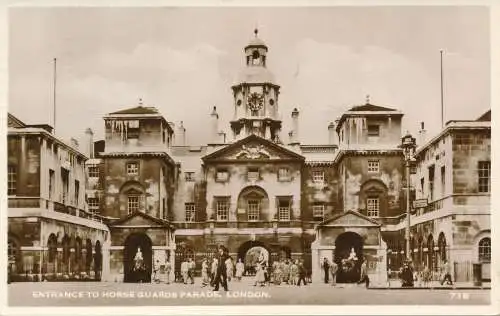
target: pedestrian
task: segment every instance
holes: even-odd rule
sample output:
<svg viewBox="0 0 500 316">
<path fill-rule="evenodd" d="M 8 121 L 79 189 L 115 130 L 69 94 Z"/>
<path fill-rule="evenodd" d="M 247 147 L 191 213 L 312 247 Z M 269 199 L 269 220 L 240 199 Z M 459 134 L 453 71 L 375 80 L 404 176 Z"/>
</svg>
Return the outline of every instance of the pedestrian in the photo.
<svg viewBox="0 0 500 316">
<path fill-rule="evenodd" d="M 442 286 L 445 282 L 449 285 L 453 285 L 453 283 L 450 271 L 451 270 L 449 265 L 447 261 L 444 261 L 443 264 L 443 277 L 440 283 L 441 283 Z"/>
<path fill-rule="evenodd" d="M 336 286 L 336 280 L 337 276 L 338 266 L 335 262 L 336 261 L 332 261 L 331 265 L 330 266 L 330 271 L 332 278 L 332 286 Z"/>
<path fill-rule="evenodd" d="M 361 263 L 360 272 L 360 279 L 358 282 L 358 284 L 365 283 L 366 288 L 370 287 L 369 286 L 370 281 L 367 272 L 367 261 L 368 260 L 364 259 L 362 265 Z"/>
<path fill-rule="evenodd" d="M 429 287 L 429 286 L 431 279 L 431 274 L 430 269 L 426 266 L 425 266 L 423 271 L 422 272 L 422 277 L 423 287 Z"/>
<path fill-rule="evenodd" d="M 400 276 L 402 283 L 402 287 L 414 287 L 413 272 L 409 262 L 405 262 L 401 271 Z"/>
<path fill-rule="evenodd" d="M 219 248 L 218 262 L 216 275 L 215 280 L 215 284 L 214 291 L 218 291 L 219 290 L 219 286 L 221 283 L 225 291 L 228 291 L 227 276 L 227 267 L 225 263 L 228 258 L 227 250 L 224 246 L 220 245 Z"/>
<path fill-rule="evenodd" d="M 211 281 L 210 283 L 213 288 L 215 285 L 215 279 L 217 272 L 218 264 L 218 260 L 217 258 L 213 258 L 211 266 Z"/>
<path fill-rule="evenodd" d="M 241 258 L 238 258 L 238 261 L 236 265 L 236 271 L 235 276 L 238 281 L 241 281 L 244 271 L 244 265 L 241 260 Z"/>
<path fill-rule="evenodd" d="M 264 257 L 262 253 L 261 253 L 257 262 L 255 266 L 256 273 L 255 276 L 255 281 L 254 286 L 261 285 L 259 286 L 264 286 L 266 282 L 266 275 L 267 271 L 266 262 Z"/>
<path fill-rule="evenodd" d="M 188 279 L 188 275 L 189 267 L 188 262 L 185 260 L 183 260 L 181 264 L 181 270 L 182 280 L 184 284 L 187 284 Z"/>
<path fill-rule="evenodd" d="M 160 266 L 160 262 L 159 259 L 157 259 L 154 264 L 153 269 L 153 282 L 158 283 L 160 282 L 159 275 Z"/>
<path fill-rule="evenodd" d="M 298 264 L 298 260 L 295 260 L 294 262 L 293 260 L 290 266 L 290 279 L 291 285 L 296 285 L 297 283 L 299 271 Z"/>
<path fill-rule="evenodd" d="M 298 279 L 297 286 L 300 286 L 302 280 L 304 285 L 307 285 L 306 278 L 306 269 L 304 266 L 303 260 L 301 259 L 298 263 L 297 265 L 298 269 Z"/>
<path fill-rule="evenodd" d="M 327 284 L 329 283 L 330 265 L 327 258 L 325 257 L 322 263 L 322 266 L 324 274 L 324 283 Z"/>
<path fill-rule="evenodd" d="M 201 272 L 202 276 L 202 287 L 204 287 L 210 284 L 210 279 L 209 277 L 210 269 L 207 258 L 204 258 L 204 259 L 202 262 Z"/>
<path fill-rule="evenodd" d="M 170 284 L 170 276 L 172 269 L 172 268 L 171 264 L 169 260 L 167 260 L 165 264 L 166 281 L 166 284 Z"/>
<path fill-rule="evenodd" d="M 284 283 L 289 284 L 290 284 L 290 265 L 288 259 L 286 259 L 283 265 L 282 271 L 283 281 Z"/>
<path fill-rule="evenodd" d="M 232 258 L 230 257 L 228 257 L 225 262 L 226 266 L 227 276 L 228 281 L 231 281 L 233 274 L 233 267 Z"/>
</svg>

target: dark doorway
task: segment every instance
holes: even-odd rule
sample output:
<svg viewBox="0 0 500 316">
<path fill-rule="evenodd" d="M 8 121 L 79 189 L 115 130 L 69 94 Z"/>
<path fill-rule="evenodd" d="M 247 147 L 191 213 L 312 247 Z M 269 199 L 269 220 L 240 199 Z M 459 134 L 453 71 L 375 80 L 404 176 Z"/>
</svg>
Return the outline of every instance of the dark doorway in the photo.
<svg viewBox="0 0 500 316">
<path fill-rule="evenodd" d="M 128 236 L 125 242 L 123 259 L 124 271 L 124 282 L 131 283 L 151 283 L 152 263 L 152 241 L 145 233 L 135 233 Z M 143 260 L 137 260 L 140 256 Z"/>
<path fill-rule="evenodd" d="M 238 250 L 238 257 L 236 261 L 241 258 L 242 262 L 244 263 L 245 269 L 245 275 L 255 275 L 256 271 L 256 264 L 262 255 L 269 266 L 272 262 L 269 262 L 270 258 L 270 250 L 266 247 L 264 243 L 256 241 L 247 241 L 240 246 Z"/>
<path fill-rule="evenodd" d="M 353 283 L 359 281 L 360 277 L 360 267 L 363 261 L 363 240 L 361 236 L 353 232 L 346 232 L 341 234 L 336 238 L 335 245 L 335 261 L 339 268 L 337 274 L 337 282 L 342 283 Z"/>
</svg>

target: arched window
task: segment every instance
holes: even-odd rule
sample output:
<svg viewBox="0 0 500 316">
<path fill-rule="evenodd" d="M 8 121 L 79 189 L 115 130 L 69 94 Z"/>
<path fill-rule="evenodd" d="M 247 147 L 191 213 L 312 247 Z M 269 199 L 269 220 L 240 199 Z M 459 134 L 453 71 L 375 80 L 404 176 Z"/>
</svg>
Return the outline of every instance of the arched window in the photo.
<svg viewBox="0 0 500 316">
<path fill-rule="evenodd" d="M 491 262 L 491 240 L 489 237 L 485 237 L 480 240 L 478 246 L 479 261 L 482 262 Z"/>
</svg>

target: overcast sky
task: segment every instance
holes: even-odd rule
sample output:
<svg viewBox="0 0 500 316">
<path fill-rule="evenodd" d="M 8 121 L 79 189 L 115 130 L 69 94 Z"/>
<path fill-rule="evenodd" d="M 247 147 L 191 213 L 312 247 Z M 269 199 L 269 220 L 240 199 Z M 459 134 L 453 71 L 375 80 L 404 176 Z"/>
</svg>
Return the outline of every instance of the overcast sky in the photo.
<svg viewBox="0 0 500 316">
<path fill-rule="evenodd" d="M 444 49 L 445 121 L 453 119 L 475 119 L 490 108 L 490 76 L 489 13 L 486 7 L 331 7 L 325 8 L 60 8 L 10 9 L 9 72 L 9 111 L 27 123 L 52 123 L 52 85 L 53 57 L 58 58 L 57 111 L 57 134 L 65 138 L 73 137 L 80 138 L 87 127 L 93 128 L 97 140 L 103 137 L 103 114 L 138 105 L 138 98 L 143 98 L 145 105 L 157 107 L 168 121 L 184 122 L 189 144 L 198 145 L 208 142 L 208 121 L 211 108 L 216 104 L 221 118 L 220 128 L 230 133 L 228 121 L 233 117 L 232 94 L 230 88 L 244 64 L 243 48 L 253 36 L 253 29 L 258 25 L 259 35 L 269 46 L 268 65 L 281 86 L 280 109 L 284 123 L 282 139 L 287 139 L 291 111 L 295 106 L 300 110 L 301 138 L 302 143 L 327 143 L 327 125 L 352 106 L 365 103 L 366 95 L 370 95 L 370 103 L 402 110 L 404 114 L 403 129 L 416 133 L 420 121 L 425 121 L 430 136 L 440 131 L 440 49 Z"/>
</svg>

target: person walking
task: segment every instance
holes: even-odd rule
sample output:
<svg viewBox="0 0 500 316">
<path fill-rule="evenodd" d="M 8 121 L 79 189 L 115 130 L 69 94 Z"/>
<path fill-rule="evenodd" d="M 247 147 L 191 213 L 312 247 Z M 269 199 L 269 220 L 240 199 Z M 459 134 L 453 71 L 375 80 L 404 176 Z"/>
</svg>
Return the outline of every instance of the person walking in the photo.
<svg viewBox="0 0 500 316">
<path fill-rule="evenodd" d="M 361 263 L 360 272 L 360 279 L 358 282 L 358 284 L 360 284 L 364 282 L 366 286 L 367 289 L 369 286 L 370 281 L 367 272 L 367 261 L 368 260 L 364 259 L 362 265 Z"/>
<path fill-rule="evenodd" d="M 225 263 L 228 258 L 228 255 L 225 247 L 221 245 L 219 247 L 219 253 L 218 260 L 217 271 L 215 279 L 215 284 L 214 291 L 218 291 L 219 289 L 221 283 L 225 291 L 228 291 L 227 274 L 227 268 Z"/>
<path fill-rule="evenodd" d="M 166 281 L 166 284 L 170 284 L 170 276 L 172 269 L 172 268 L 171 264 L 169 260 L 167 260 L 165 264 Z"/>
<path fill-rule="evenodd" d="M 443 277 L 440 283 L 441 283 L 442 286 L 445 282 L 449 285 L 453 285 L 453 283 L 451 275 L 450 267 L 447 261 L 444 261 L 443 264 Z"/>
<path fill-rule="evenodd" d="M 215 285 L 215 280 L 217 272 L 218 264 L 218 260 L 217 258 L 213 258 L 211 266 L 211 279 L 210 283 L 213 288 Z"/>
<path fill-rule="evenodd" d="M 327 284 L 329 283 L 330 265 L 327 258 L 325 257 L 322 264 L 323 269 L 324 273 L 324 283 Z"/>
<path fill-rule="evenodd" d="M 183 260 L 181 264 L 181 270 L 182 280 L 184 284 L 187 284 L 188 276 L 189 266 L 187 261 L 185 260 Z"/>
<path fill-rule="evenodd" d="M 233 272 L 234 271 L 233 266 L 232 258 L 230 256 L 226 259 L 225 264 L 226 264 L 227 278 L 229 282 L 232 280 Z"/>
<path fill-rule="evenodd" d="M 293 260 L 290 266 L 290 284 L 292 285 L 296 285 L 297 283 L 299 271 L 298 264 L 298 260 L 294 261 Z"/>
<path fill-rule="evenodd" d="M 301 259 L 298 263 L 297 268 L 298 266 L 298 279 L 297 286 L 300 286 L 301 282 L 302 281 L 304 285 L 307 285 L 306 278 L 306 269 L 304 266 L 303 260 Z"/>
<path fill-rule="evenodd" d="M 191 258 L 189 258 L 188 263 L 188 280 L 192 281 L 190 283 L 190 284 L 194 284 L 194 279 L 195 267 L 195 263 L 193 259 Z"/>
<path fill-rule="evenodd" d="M 235 276 L 238 281 L 241 281 L 244 271 L 244 265 L 241 260 L 241 258 L 238 258 L 238 262 L 236 264 L 236 271 Z"/>
<path fill-rule="evenodd" d="M 202 262 L 201 272 L 202 276 L 202 287 L 209 285 L 210 281 L 209 275 L 210 273 L 210 269 L 207 258 L 204 258 L 204 259 Z"/>
<path fill-rule="evenodd" d="M 331 265 L 330 266 L 330 271 L 332 278 L 332 286 L 336 286 L 336 280 L 337 276 L 338 266 L 335 262 L 336 261 L 332 261 Z"/>
</svg>

